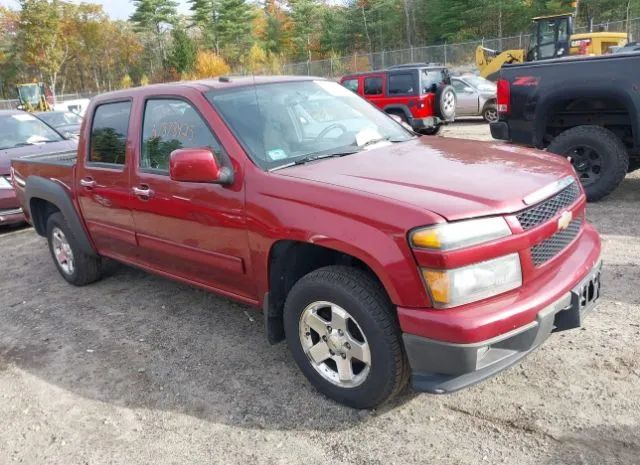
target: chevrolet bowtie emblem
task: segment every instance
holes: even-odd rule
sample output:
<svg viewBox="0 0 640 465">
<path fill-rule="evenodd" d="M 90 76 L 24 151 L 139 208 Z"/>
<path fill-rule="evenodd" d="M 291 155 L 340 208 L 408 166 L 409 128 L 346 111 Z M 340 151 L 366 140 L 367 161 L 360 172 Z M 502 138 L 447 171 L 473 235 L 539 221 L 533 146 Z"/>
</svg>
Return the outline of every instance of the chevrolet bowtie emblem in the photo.
<svg viewBox="0 0 640 465">
<path fill-rule="evenodd" d="M 558 230 L 564 230 L 568 228 L 573 218 L 573 214 L 569 211 L 564 211 L 558 220 Z"/>
</svg>

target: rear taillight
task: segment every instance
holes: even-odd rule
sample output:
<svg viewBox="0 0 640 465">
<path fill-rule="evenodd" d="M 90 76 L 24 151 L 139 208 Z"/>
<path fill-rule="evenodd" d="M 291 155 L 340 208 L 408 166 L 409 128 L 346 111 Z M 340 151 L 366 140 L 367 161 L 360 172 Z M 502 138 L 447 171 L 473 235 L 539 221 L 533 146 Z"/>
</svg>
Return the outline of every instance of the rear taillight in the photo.
<svg viewBox="0 0 640 465">
<path fill-rule="evenodd" d="M 497 82 L 497 109 L 498 113 L 503 114 L 509 114 L 511 109 L 510 104 L 511 97 L 510 96 L 510 82 L 504 79 L 499 79 Z"/>
</svg>

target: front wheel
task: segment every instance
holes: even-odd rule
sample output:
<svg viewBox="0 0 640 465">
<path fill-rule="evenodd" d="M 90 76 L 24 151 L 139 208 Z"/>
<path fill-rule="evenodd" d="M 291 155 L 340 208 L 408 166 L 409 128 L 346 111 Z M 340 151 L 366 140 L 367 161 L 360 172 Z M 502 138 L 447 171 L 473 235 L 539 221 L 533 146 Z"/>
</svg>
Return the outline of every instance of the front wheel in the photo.
<svg viewBox="0 0 640 465">
<path fill-rule="evenodd" d="M 482 113 L 482 116 L 485 121 L 491 123 L 498 121 L 498 115 L 497 108 L 494 106 L 490 105 L 485 108 Z"/>
<path fill-rule="evenodd" d="M 566 130 L 553 140 L 547 149 L 551 152 L 569 157 L 582 183 L 589 201 L 597 201 L 609 195 L 623 180 L 628 170 L 629 160 L 626 148 L 622 142 L 614 133 L 603 127 L 590 125 L 583 125 Z"/>
<path fill-rule="evenodd" d="M 284 312 L 285 330 L 288 345 L 294 359 L 307 379 L 322 393 L 340 403 L 359 409 L 372 408 L 387 401 L 400 391 L 407 383 L 407 360 L 402 348 L 400 331 L 394 315 L 394 309 L 388 298 L 377 282 L 365 272 L 355 268 L 339 266 L 329 266 L 310 273 L 299 280 L 293 287 L 286 300 Z"/>
</svg>

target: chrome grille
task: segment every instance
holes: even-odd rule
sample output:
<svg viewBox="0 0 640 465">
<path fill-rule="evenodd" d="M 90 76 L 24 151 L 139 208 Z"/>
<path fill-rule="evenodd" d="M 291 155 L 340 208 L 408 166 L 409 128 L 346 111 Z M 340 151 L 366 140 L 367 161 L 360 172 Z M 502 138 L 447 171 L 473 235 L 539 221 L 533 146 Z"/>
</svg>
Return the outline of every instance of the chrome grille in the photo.
<svg viewBox="0 0 640 465">
<path fill-rule="evenodd" d="M 531 255 L 534 266 L 539 267 L 553 258 L 569 245 L 578 234 L 582 225 L 584 217 L 580 217 L 573 220 L 566 229 L 558 231 L 553 235 L 531 248 Z"/>
<path fill-rule="evenodd" d="M 552 197 L 532 207 L 517 214 L 516 216 L 522 228 L 526 231 L 544 223 L 553 217 L 562 210 L 574 203 L 578 198 L 580 194 L 580 190 L 577 183 L 574 182 Z"/>
</svg>

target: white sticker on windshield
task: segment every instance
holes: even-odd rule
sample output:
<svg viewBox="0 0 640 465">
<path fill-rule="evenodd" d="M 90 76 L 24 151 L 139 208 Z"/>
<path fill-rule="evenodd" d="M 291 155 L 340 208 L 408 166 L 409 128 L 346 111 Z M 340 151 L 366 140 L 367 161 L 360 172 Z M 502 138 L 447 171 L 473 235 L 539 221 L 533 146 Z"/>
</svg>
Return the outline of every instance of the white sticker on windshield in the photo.
<svg viewBox="0 0 640 465">
<path fill-rule="evenodd" d="M 14 114 L 16 115 L 12 115 L 12 118 L 19 121 L 32 121 L 36 119 L 36 118 L 28 114 Z"/>
<path fill-rule="evenodd" d="M 369 127 L 365 127 L 356 134 L 356 143 L 359 147 L 364 145 L 372 141 L 378 140 L 382 138 L 381 134 L 375 129 Z"/>
<path fill-rule="evenodd" d="M 328 81 L 314 81 L 315 85 L 316 84 L 328 93 L 335 96 L 346 97 L 351 97 L 354 95 L 353 92 L 347 89 L 340 84 L 334 82 Z"/>
<path fill-rule="evenodd" d="M 285 159 L 287 158 L 287 155 L 285 151 L 281 149 L 275 149 L 267 151 L 267 155 L 268 155 L 270 159 L 275 161 Z"/>
</svg>

